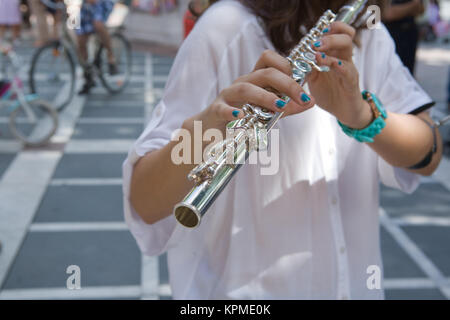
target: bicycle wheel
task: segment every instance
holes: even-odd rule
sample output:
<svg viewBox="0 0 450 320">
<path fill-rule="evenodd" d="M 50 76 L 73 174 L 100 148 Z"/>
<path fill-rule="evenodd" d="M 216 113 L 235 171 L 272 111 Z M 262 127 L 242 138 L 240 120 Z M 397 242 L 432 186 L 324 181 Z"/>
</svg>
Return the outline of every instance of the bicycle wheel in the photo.
<svg viewBox="0 0 450 320">
<path fill-rule="evenodd" d="M 75 89 L 76 74 L 75 73 L 75 62 L 73 56 L 60 40 L 55 40 L 38 49 L 33 56 L 31 67 L 29 73 L 29 80 L 31 92 L 38 94 L 41 98 L 45 99 L 51 103 L 57 111 L 61 111 L 66 106 L 67 106 L 73 97 Z"/>
<path fill-rule="evenodd" d="M 104 87 L 111 93 L 117 93 L 123 90 L 127 85 L 130 79 L 131 75 L 132 58 L 131 55 L 131 46 L 127 39 L 122 34 L 116 33 L 111 35 L 111 46 L 115 57 L 117 69 L 115 74 L 110 74 L 107 52 L 106 48 L 102 45 L 100 47 L 96 57 L 96 62 L 95 64 L 99 70 L 99 77 Z"/>
<path fill-rule="evenodd" d="M 48 142 L 55 132 L 58 126 L 58 113 L 49 103 L 43 100 L 37 99 L 38 100 L 33 100 L 27 103 L 27 107 L 22 105 L 16 108 L 10 115 L 9 124 L 12 135 L 28 146 L 40 146 Z"/>
</svg>

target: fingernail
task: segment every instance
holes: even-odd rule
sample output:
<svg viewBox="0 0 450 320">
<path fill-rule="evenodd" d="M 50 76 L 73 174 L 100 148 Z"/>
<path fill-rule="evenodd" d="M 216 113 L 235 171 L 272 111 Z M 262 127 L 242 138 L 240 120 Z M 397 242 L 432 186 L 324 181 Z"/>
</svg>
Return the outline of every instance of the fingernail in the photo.
<svg viewBox="0 0 450 320">
<path fill-rule="evenodd" d="M 325 28 L 323 31 L 323 33 L 328 33 L 329 32 L 329 28 Z"/>
<path fill-rule="evenodd" d="M 239 116 L 240 112 L 241 111 L 235 110 L 232 112 L 233 116 L 237 118 Z"/>
<path fill-rule="evenodd" d="M 286 106 L 286 102 L 280 99 L 281 100 L 277 100 L 276 102 L 276 106 L 279 108 L 284 108 Z"/>
<path fill-rule="evenodd" d="M 311 99 L 307 94 L 303 93 L 301 95 L 301 99 L 303 102 L 307 102 L 311 101 Z"/>
<path fill-rule="evenodd" d="M 338 65 L 341 66 L 342 65 L 342 61 L 338 61 Z"/>
<path fill-rule="evenodd" d="M 321 41 L 318 41 L 314 43 L 315 48 L 316 47 L 320 47 L 321 45 Z"/>
<path fill-rule="evenodd" d="M 322 58 L 325 59 L 326 57 L 326 56 L 323 52 L 322 54 Z"/>
</svg>

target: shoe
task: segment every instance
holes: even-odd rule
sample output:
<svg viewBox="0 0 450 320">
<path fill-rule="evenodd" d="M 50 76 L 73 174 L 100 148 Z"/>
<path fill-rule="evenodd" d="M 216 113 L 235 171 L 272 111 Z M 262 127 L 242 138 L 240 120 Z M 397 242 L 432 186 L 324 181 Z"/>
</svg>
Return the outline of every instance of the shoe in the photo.
<svg viewBox="0 0 450 320">
<path fill-rule="evenodd" d="M 95 82 L 90 82 L 86 81 L 83 86 L 81 90 L 77 93 L 80 95 L 85 95 L 89 94 L 92 87 L 95 87 Z"/>
<path fill-rule="evenodd" d="M 116 75 L 120 72 L 118 72 L 117 64 L 115 63 L 110 63 L 108 64 L 109 66 L 109 74 L 112 76 Z"/>
</svg>

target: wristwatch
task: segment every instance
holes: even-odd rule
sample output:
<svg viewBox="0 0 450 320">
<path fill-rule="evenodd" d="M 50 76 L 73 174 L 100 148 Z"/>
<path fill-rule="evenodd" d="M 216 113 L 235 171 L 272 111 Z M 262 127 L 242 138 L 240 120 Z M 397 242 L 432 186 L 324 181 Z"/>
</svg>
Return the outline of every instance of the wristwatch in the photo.
<svg viewBox="0 0 450 320">
<path fill-rule="evenodd" d="M 385 121 L 388 117 L 387 113 L 385 109 L 379 99 L 373 94 L 367 91 L 363 91 L 362 94 L 363 99 L 368 102 L 370 106 L 374 116 L 374 120 L 365 128 L 361 129 L 353 129 L 345 125 L 338 120 L 338 122 L 344 133 L 350 137 L 354 138 L 358 141 L 364 143 L 373 143 L 376 136 L 380 134 L 386 125 Z"/>
</svg>

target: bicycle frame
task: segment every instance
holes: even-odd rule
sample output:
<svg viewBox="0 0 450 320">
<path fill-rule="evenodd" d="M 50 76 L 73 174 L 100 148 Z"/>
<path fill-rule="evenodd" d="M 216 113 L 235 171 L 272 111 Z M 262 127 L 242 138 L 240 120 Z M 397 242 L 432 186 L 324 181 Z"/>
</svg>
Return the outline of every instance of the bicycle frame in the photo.
<svg viewBox="0 0 450 320">
<path fill-rule="evenodd" d="M 6 107 L 9 114 L 21 106 L 23 107 L 28 118 L 32 121 L 36 120 L 35 114 L 32 112 L 28 102 L 38 99 L 38 94 L 30 94 L 26 95 L 23 90 L 22 82 L 19 76 L 19 60 L 17 56 L 12 49 L 2 49 L 1 52 L 3 62 L 8 61 L 11 66 L 12 73 L 11 76 L 11 85 L 4 94 L 0 98 L 0 108 L 7 106 Z M 6 68 L 3 64 L 1 68 Z M 8 106 L 7 103 L 11 103 Z"/>
</svg>

